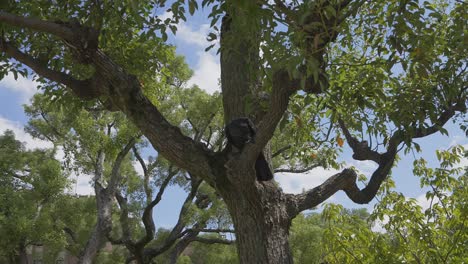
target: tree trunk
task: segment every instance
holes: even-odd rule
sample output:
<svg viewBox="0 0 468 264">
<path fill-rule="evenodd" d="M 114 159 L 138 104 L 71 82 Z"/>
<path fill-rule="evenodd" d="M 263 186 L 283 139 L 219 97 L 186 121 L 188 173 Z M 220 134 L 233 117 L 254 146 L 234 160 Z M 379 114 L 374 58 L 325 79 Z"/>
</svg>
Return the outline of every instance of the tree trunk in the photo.
<svg viewBox="0 0 468 264">
<path fill-rule="evenodd" d="M 22 245 L 20 245 L 19 250 L 19 256 L 18 261 L 19 259 L 18 263 L 23 264 L 29 264 L 29 260 L 27 255 L 26 246 L 25 247 L 22 243 Z"/>
<path fill-rule="evenodd" d="M 237 247 L 240 263 L 251 264 L 284 264 L 293 263 L 288 241 L 288 237 L 291 221 L 286 208 L 285 196 L 273 181 L 263 182 L 257 182 L 253 165 L 254 161 L 240 160 L 232 155 L 224 165 L 227 169 L 226 174 L 217 178 L 216 188 L 223 198 L 230 212 L 235 227 Z M 250 117 L 258 115 L 252 105 L 258 88 L 265 89 L 265 87 L 258 87 L 258 73 L 260 68 L 259 55 L 260 33 L 258 29 L 261 22 L 258 18 L 249 16 L 247 11 L 234 5 L 229 6 L 228 11 L 222 22 L 221 37 L 221 78 L 225 124 L 236 118 L 245 116 Z"/>
<path fill-rule="evenodd" d="M 98 219 L 90 238 L 88 240 L 84 249 L 81 253 L 78 262 L 80 264 L 91 264 L 96 256 L 98 252 L 102 247 L 106 240 L 106 236 L 111 230 L 112 224 L 111 220 L 113 196 L 109 195 L 106 189 L 96 192 L 96 196 L 98 207 Z"/>
<path fill-rule="evenodd" d="M 251 264 L 251 263 L 262 264 L 284 264 L 293 263 L 292 256 L 288 242 L 289 230 L 291 222 L 290 217 L 286 209 L 285 197 L 281 190 L 272 182 L 264 182 L 260 183 L 255 181 L 248 184 L 240 184 L 224 185 L 221 192 L 229 210 L 233 221 L 236 232 L 236 239 L 237 247 L 240 263 Z M 255 179 L 255 171 L 253 175 L 239 174 L 235 176 Z"/>
</svg>

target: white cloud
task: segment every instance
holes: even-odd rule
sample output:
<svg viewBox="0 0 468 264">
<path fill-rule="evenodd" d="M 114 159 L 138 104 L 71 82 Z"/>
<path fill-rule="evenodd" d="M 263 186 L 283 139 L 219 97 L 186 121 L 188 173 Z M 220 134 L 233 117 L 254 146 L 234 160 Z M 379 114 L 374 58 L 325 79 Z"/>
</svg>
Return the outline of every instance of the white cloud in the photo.
<svg viewBox="0 0 468 264">
<path fill-rule="evenodd" d="M 390 218 L 386 215 L 385 214 L 382 221 L 378 220 L 375 221 L 372 226 L 371 230 L 374 232 L 385 233 L 387 232 L 385 228 L 384 229 L 384 225 L 388 223 L 389 219 Z"/>
<path fill-rule="evenodd" d="M 430 207 L 431 205 L 431 201 L 426 198 L 426 194 L 425 193 L 420 195 L 416 198 L 417 203 L 422 207 L 422 211 L 424 211 Z M 432 203 L 436 203 L 440 200 L 436 197 L 434 197 L 434 201 L 433 199 Z"/>
<path fill-rule="evenodd" d="M 29 79 L 25 78 L 20 75 L 19 75 L 17 80 L 14 79 L 14 75 L 12 73 L 8 73 L 4 78 L 0 80 L 0 87 L 13 91 L 19 94 L 23 103 L 27 103 L 32 96 L 37 92 L 37 89 L 38 83 Z"/>
<path fill-rule="evenodd" d="M 53 144 L 50 142 L 37 139 L 28 134 L 24 131 L 24 127 L 18 122 L 7 119 L 0 116 L 0 134 L 2 134 L 7 130 L 12 130 L 15 134 L 16 139 L 24 143 L 27 149 L 44 148 L 52 148 Z M 89 183 L 92 177 L 81 173 L 79 175 L 72 173 L 69 178 L 76 181 L 67 192 L 69 193 L 83 195 L 94 195 L 94 190 Z M 55 158 L 59 160 L 64 160 L 64 153 L 62 149 L 58 148 L 56 153 Z"/>
<path fill-rule="evenodd" d="M 90 175 L 80 173 L 79 176 L 75 174 L 71 176 L 75 181 L 73 188 L 73 190 L 70 190 L 71 193 L 81 195 L 95 195 L 94 190 L 90 183 L 92 179 L 92 176 Z"/>
<path fill-rule="evenodd" d="M 372 161 L 367 160 L 365 161 L 353 160 L 346 162 L 346 167 L 354 166 L 359 172 L 365 175 L 369 178 L 372 174 L 377 168 L 378 167 L 376 163 Z"/>
<path fill-rule="evenodd" d="M 1 115 L 0 118 L 0 133 L 2 134 L 7 130 L 12 130 L 15 134 L 16 139 L 24 143 L 27 149 L 42 148 L 49 148 L 53 147 L 53 144 L 47 141 L 45 141 L 33 138 L 33 137 L 25 132 L 23 126 L 18 122 L 13 121 L 2 117 Z"/>
<path fill-rule="evenodd" d="M 285 193 L 301 193 L 305 190 L 311 189 L 323 183 L 327 179 L 331 176 L 339 172 L 338 170 L 326 170 L 322 168 L 317 168 L 303 174 L 281 173 L 276 174 L 275 178 L 279 183 Z"/>
<path fill-rule="evenodd" d="M 138 175 L 142 177 L 144 176 L 144 172 L 142 167 L 139 161 L 135 160 L 132 164 L 134 168 Z M 148 164 L 148 161 L 144 159 L 145 164 Z"/>
<path fill-rule="evenodd" d="M 207 46 L 214 44 L 218 45 L 218 41 L 208 42 L 207 37 L 210 32 L 210 28 L 209 24 L 202 24 L 196 29 L 192 27 L 187 23 L 183 22 L 177 25 L 177 32 L 174 37 L 176 42 L 187 45 L 190 45 L 190 52 L 196 54 L 197 62 L 195 66 L 192 65 L 192 69 L 194 70 L 194 74 L 188 82 L 189 87 L 196 84 L 197 86 L 211 94 L 220 90 L 219 80 L 221 72 L 220 68 L 219 57 L 214 51 L 216 47 L 209 52 L 204 51 Z M 159 18 L 163 19 L 171 17 L 169 13 L 165 13 Z"/>
<path fill-rule="evenodd" d="M 178 29 L 175 38 L 189 44 L 193 44 L 197 45 L 199 48 L 205 48 L 210 44 L 214 44 L 207 41 L 207 36 L 210 31 L 210 28 L 208 24 L 203 24 L 196 30 L 191 29 L 186 23 L 182 23 L 178 25 Z"/>
<path fill-rule="evenodd" d="M 196 68 L 195 66 L 194 74 L 190 80 L 188 81 L 188 85 L 191 86 L 195 84 L 199 86 L 202 89 L 206 91 L 211 94 L 216 91 L 220 91 L 219 79 L 220 77 L 220 65 L 218 62 L 218 57 L 210 53 L 204 52 L 198 52 L 198 62 Z"/>
</svg>

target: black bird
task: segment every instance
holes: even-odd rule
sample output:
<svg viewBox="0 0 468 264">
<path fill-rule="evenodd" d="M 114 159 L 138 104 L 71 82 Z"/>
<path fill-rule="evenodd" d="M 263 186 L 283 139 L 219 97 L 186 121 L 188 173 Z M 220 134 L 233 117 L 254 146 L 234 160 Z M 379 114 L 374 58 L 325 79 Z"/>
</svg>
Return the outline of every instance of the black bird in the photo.
<svg viewBox="0 0 468 264">
<path fill-rule="evenodd" d="M 256 128 L 252 121 L 248 118 L 243 117 L 233 120 L 225 127 L 225 131 L 227 139 L 229 144 L 233 146 L 240 152 L 246 143 L 255 143 Z M 255 164 L 256 176 L 258 181 L 267 181 L 273 179 L 273 175 L 267 162 L 264 156 L 263 152 L 260 152 Z"/>
</svg>

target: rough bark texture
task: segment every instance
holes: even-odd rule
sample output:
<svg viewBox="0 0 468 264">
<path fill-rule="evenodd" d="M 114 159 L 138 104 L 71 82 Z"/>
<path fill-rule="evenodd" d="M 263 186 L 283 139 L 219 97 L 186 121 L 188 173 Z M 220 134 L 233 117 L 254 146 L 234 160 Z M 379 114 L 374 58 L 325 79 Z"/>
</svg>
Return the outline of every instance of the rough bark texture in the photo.
<svg viewBox="0 0 468 264">
<path fill-rule="evenodd" d="M 427 129 L 414 128 L 412 134 L 398 130 L 390 139 L 385 153 L 378 153 L 370 149 L 366 142 L 354 138 L 347 130 L 344 121 L 339 124 L 354 154 L 354 158 L 360 160 L 372 160 L 378 164 L 377 170 L 373 173 L 368 186 L 361 190 L 356 186 L 356 175 L 352 170 L 346 169 L 328 179 L 325 183 L 299 195 L 286 195 L 272 182 L 256 183 L 254 166 L 255 160 L 271 138 L 279 121 L 288 107 L 289 97 L 300 89 L 313 94 L 319 93 L 328 86 L 324 70 L 326 45 L 337 38 L 340 23 L 367 1 L 325 1 L 320 10 L 312 10 L 314 14 L 320 14 L 329 4 L 338 12 L 337 16 L 322 21 L 325 26 L 307 33 L 312 40 L 316 36 L 324 36 L 320 45 L 310 45 L 307 50 L 306 58 L 314 57 L 320 64 L 320 75 L 318 81 L 310 76 L 291 77 L 286 69 L 276 69 L 271 73 L 273 86 L 269 95 L 269 105 L 255 122 L 257 126 L 256 143 L 245 146 L 241 153 L 232 153 L 228 150 L 217 153 L 208 150 L 201 144 L 182 134 L 179 128 L 170 124 L 157 108 L 143 94 L 141 85 L 135 76 L 129 74 L 96 46 L 89 43 L 97 43 L 95 31 L 77 24 L 67 24 L 43 21 L 28 17 L 22 17 L 0 11 L 0 21 L 14 26 L 54 35 L 67 42 L 80 59 L 94 65 L 96 75 L 88 80 L 77 80 L 65 73 L 52 70 L 42 65 L 30 55 L 21 51 L 2 37 L 0 43 L 2 53 L 28 66 L 38 74 L 53 81 L 66 85 L 80 98 L 86 100 L 99 98 L 107 101 L 109 109 L 122 111 L 140 129 L 156 150 L 173 164 L 204 180 L 218 191 L 226 203 L 232 217 L 236 231 L 237 247 L 242 264 L 282 263 L 293 263 L 288 243 L 288 236 L 291 219 L 304 210 L 309 209 L 323 202 L 338 191 L 342 190 L 356 203 L 367 203 L 373 198 L 392 167 L 399 144 L 406 138 L 419 138 L 435 133 L 458 111 L 466 112 L 466 96 L 454 102 L 449 102 L 437 121 Z M 226 15 L 223 20 L 221 30 L 221 79 L 225 119 L 226 123 L 235 118 L 250 115 L 248 102 L 253 89 L 259 87 L 257 75 L 259 70 L 258 57 L 261 30 L 260 21 L 247 16 L 244 10 L 233 1 L 226 1 Z M 301 26 L 295 18 L 295 10 L 278 0 L 272 5 L 273 11 L 284 17 L 288 26 L 294 30 L 301 30 Z M 101 240 L 97 237 L 89 242 L 92 248 L 83 254 L 90 260 Z M 144 252 L 149 256 L 170 248 L 178 238 L 174 237 L 163 247 Z M 99 222 L 96 231 L 107 230 L 107 222 Z M 97 199 L 104 204 L 109 204 L 110 195 Z M 299 75 L 304 74 L 305 65 L 298 65 Z M 103 214 L 111 214 L 103 210 Z"/>
<path fill-rule="evenodd" d="M 252 150 L 246 147 L 243 154 L 250 151 L 249 155 L 237 155 L 229 156 L 224 166 L 228 169 L 225 175 L 227 181 L 217 184 L 218 190 L 226 203 L 233 221 L 236 232 L 236 240 L 240 263 L 280 263 L 284 264 L 292 263 L 292 258 L 287 237 L 289 232 L 290 220 L 286 207 L 284 195 L 272 182 L 256 182 L 256 173 L 254 169 L 254 163 L 257 157 L 267 143 L 270 137 L 262 139 L 258 137 L 257 147 Z M 221 73 L 224 111 L 226 124 L 237 117 L 249 116 L 253 114 L 246 111 L 251 108 L 248 104 L 252 102 L 252 90 L 256 84 L 255 77 L 259 68 L 258 62 L 259 32 L 255 31 L 255 26 L 250 30 L 241 31 L 238 27 L 246 23 L 243 11 L 232 7 L 231 14 L 227 14 L 223 20 L 221 40 Z M 272 130 L 276 127 L 275 118 L 263 116 L 260 126 L 259 133 L 265 133 L 265 126 Z M 249 17 L 248 22 L 255 24 L 259 22 Z M 272 101 L 276 100 L 273 95 Z M 287 96 L 285 100 L 287 106 Z"/>
<path fill-rule="evenodd" d="M 228 190 L 223 190 L 222 193 L 232 217 L 236 232 L 236 237 L 237 247 L 241 263 L 274 263 L 283 264 L 292 263 L 292 258 L 287 237 L 289 232 L 291 221 L 286 209 L 286 205 L 283 193 L 271 182 L 257 183 L 245 190 L 236 190 L 239 185 Z M 245 177 L 245 174 L 238 174 L 234 177 Z"/>
</svg>

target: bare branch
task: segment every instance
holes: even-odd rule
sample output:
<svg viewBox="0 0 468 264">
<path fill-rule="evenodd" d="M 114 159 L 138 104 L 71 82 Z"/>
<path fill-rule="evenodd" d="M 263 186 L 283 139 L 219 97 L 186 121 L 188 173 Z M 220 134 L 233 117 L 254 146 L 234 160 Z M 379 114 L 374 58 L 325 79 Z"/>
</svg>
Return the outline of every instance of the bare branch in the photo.
<svg viewBox="0 0 468 264">
<path fill-rule="evenodd" d="M 391 155 L 386 155 L 382 160 L 384 161 L 373 174 L 369 183 L 366 187 L 360 190 L 356 183 L 357 175 L 355 171 L 350 169 L 346 169 L 332 176 L 322 184 L 304 193 L 296 195 L 288 194 L 288 211 L 292 218 L 304 210 L 310 209 L 320 204 L 329 198 L 334 194 L 340 190 L 343 190 L 352 201 L 359 204 L 364 204 L 369 202 L 373 199 L 381 184 L 388 174 L 393 164 L 394 159 L 396 152 Z"/>
<path fill-rule="evenodd" d="M 235 230 L 231 229 L 214 229 L 198 228 L 200 229 L 194 228 L 190 228 L 192 229 L 187 229 L 187 232 L 196 232 L 213 233 L 235 233 Z"/>
<path fill-rule="evenodd" d="M 192 186 L 191 190 L 189 194 L 186 198 L 179 214 L 179 218 L 177 224 L 173 228 L 171 232 L 164 242 L 164 243 L 155 247 L 146 249 L 144 254 L 149 257 L 153 257 L 158 255 L 170 248 L 177 240 L 179 238 L 188 232 L 183 230 L 185 226 L 184 218 L 187 212 L 192 201 L 195 196 L 202 181 L 195 179 L 192 182 Z"/>
<path fill-rule="evenodd" d="M 151 203 L 147 205 L 143 213 L 142 220 L 145 227 L 145 236 L 140 239 L 136 244 L 136 247 L 142 248 L 152 240 L 154 236 L 155 232 L 155 227 L 153 219 L 153 208 L 159 203 L 166 188 L 170 182 L 173 177 L 178 173 L 174 172 L 170 172 L 166 178 L 163 182 L 155 198 Z"/>
<path fill-rule="evenodd" d="M 279 168 L 274 170 L 275 173 L 304 173 L 309 171 L 315 168 L 319 167 L 319 165 L 318 164 L 314 164 L 307 167 L 301 168 Z"/>
<path fill-rule="evenodd" d="M 212 238 L 200 237 L 196 237 L 191 240 L 194 241 L 207 244 L 224 244 L 229 245 L 235 243 L 235 241 L 231 240 L 224 239 L 220 238 Z"/>
<path fill-rule="evenodd" d="M 134 146 L 133 148 L 132 147 L 133 151 L 133 152 L 138 161 L 139 161 L 140 165 L 142 168 L 144 174 L 145 176 L 148 172 L 148 169 L 145 162 L 141 156 L 138 151 Z"/>
</svg>

